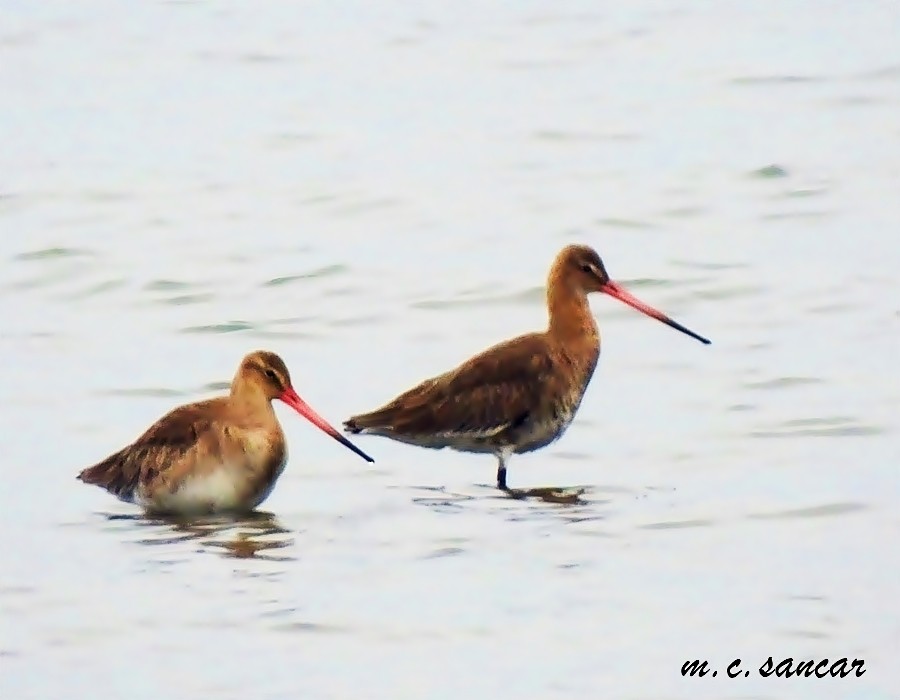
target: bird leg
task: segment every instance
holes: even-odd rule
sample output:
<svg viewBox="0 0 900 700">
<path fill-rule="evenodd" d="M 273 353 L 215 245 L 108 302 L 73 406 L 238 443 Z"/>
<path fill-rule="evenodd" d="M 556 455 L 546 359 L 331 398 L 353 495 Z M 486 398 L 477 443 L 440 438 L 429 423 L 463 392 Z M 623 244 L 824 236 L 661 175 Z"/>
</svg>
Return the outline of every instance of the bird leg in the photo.
<svg viewBox="0 0 900 700">
<path fill-rule="evenodd" d="M 506 464 L 510 456 L 509 450 L 502 450 L 497 455 L 498 460 L 497 479 L 497 488 L 504 491 L 509 491 L 506 480 L 507 474 L 507 469 Z"/>
<path fill-rule="evenodd" d="M 538 498 L 546 502 L 571 504 L 581 502 L 579 498 L 584 493 L 586 489 L 568 489 L 556 487 L 542 487 L 515 489 L 507 487 L 507 463 L 511 455 L 511 451 L 507 449 L 497 453 L 498 464 L 497 475 L 497 488 L 505 492 L 509 497 L 517 499 Z"/>
</svg>

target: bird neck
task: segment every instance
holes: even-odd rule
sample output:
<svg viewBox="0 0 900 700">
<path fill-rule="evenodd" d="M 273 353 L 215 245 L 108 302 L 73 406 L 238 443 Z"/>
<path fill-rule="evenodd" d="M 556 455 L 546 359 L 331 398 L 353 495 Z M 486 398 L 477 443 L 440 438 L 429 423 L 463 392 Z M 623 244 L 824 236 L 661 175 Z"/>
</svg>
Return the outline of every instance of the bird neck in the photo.
<svg viewBox="0 0 900 700">
<path fill-rule="evenodd" d="M 568 342 L 579 341 L 598 342 L 599 338 L 598 328 L 590 308 L 586 294 L 582 288 L 576 286 L 567 279 L 551 274 L 547 289 L 547 303 L 549 315 L 549 334 L 558 340 Z"/>
<path fill-rule="evenodd" d="M 248 410 L 256 413 L 273 412 L 271 401 L 258 383 L 252 381 L 248 381 L 244 376 L 239 373 L 235 377 L 232 383 L 230 393 L 231 402 L 245 410 Z"/>
</svg>

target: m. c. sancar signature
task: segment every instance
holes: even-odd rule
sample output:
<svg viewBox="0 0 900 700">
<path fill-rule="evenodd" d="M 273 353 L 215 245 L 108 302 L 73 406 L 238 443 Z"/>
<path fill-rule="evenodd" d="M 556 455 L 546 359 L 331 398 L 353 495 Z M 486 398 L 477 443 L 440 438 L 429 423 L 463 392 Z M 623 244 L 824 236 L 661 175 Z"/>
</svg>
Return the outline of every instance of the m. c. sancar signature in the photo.
<svg viewBox="0 0 900 700">
<path fill-rule="evenodd" d="M 866 673 L 864 660 L 842 657 L 833 661 L 828 659 L 814 660 L 804 660 L 788 657 L 777 662 L 770 656 L 756 669 L 761 677 L 810 677 L 823 678 L 827 677 L 842 678 L 852 675 L 859 677 Z M 718 671 L 709 669 L 709 662 L 705 660 L 688 660 L 682 665 L 681 676 L 717 677 Z M 741 659 L 736 658 L 727 665 L 726 673 L 729 678 L 749 677 L 752 671 L 741 669 Z"/>
</svg>

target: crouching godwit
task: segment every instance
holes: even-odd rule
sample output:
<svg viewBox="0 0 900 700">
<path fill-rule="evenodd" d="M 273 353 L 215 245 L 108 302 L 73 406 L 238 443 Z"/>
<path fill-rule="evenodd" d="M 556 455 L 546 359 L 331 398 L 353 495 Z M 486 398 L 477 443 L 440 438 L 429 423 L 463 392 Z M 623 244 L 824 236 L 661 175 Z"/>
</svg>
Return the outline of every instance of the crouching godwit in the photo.
<svg viewBox="0 0 900 700">
<path fill-rule="evenodd" d="M 253 510 L 267 498 L 286 465 L 288 452 L 284 435 L 271 403 L 275 398 L 283 401 L 312 423 L 369 462 L 375 461 L 355 446 L 306 404 L 293 389 L 289 372 L 283 360 L 271 351 L 256 351 L 244 357 L 232 382 L 229 395 L 180 406 L 161 418 L 131 444 L 97 464 L 80 472 L 78 480 L 102 487 L 122 500 L 134 503 L 151 512 L 178 514 L 205 514 Z"/>
<path fill-rule="evenodd" d="M 349 418 L 343 425 L 348 432 L 376 435 L 423 447 L 438 449 L 447 447 L 461 452 L 490 453 L 498 459 L 497 487 L 515 496 L 549 496 L 558 489 L 508 489 L 507 484 L 507 464 L 512 454 L 530 452 L 544 447 L 561 437 L 574 418 L 596 366 L 600 349 L 600 337 L 586 297 L 591 292 L 603 292 L 706 344 L 711 342 L 634 297 L 610 278 L 597 252 L 585 245 L 569 245 L 557 255 L 550 269 L 547 286 L 548 328 L 543 332 L 523 335 L 495 345 L 449 371 L 425 381 L 403 393 L 379 409 Z"/>
</svg>

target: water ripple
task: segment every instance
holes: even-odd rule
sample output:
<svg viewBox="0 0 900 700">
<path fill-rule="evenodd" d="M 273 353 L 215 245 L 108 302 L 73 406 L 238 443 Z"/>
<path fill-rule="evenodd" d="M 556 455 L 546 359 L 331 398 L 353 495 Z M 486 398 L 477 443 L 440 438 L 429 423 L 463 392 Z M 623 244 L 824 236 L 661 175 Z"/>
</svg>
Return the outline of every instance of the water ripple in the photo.
<svg viewBox="0 0 900 700">
<path fill-rule="evenodd" d="M 65 259 L 83 257 L 92 257 L 96 255 L 93 251 L 87 249 L 58 247 L 53 247 L 20 253 L 13 256 L 13 260 L 22 261 L 39 261 Z"/>
<path fill-rule="evenodd" d="M 695 299 L 710 300 L 726 300 L 739 298 L 759 296 L 767 291 L 766 287 L 759 285 L 746 284 L 744 285 L 732 285 L 734 286 L 721 285 L 715 288 L 708 289 L 695 292 L 693 296 Z"/>
<path fill-rule="evenodd" d="M 695 218 L 704 215 L 709 211 L 708 208 L 701 206 L 692 206 L 686 205 L 683 206 L 672 208 L 661 211 L 659 215 L 663 217 L 680 219 L 689 218 Z"/>
<path fill-rule="evenodd" d="M 180 306 L 202 304 L 210 302 L 216 299 L 216 295 L 208 293 L 203 293 L 199 294 L 185 294 L 168 297 L 159 298 L 155 302 L 163 305 Z"/>
<path fill-rule="evenodd" d="M 568 131 L 562 130 L 545 129 L 538 131 L 533 134 L 534 139 L 540 141 L 546 141 L 556 143 L 565 143 L 570 142 L 576 144 L 584 142 L 605 141 L 635 141 L 641 138 L 640 134 L 630 133 L 600 133 Z"/>
<path fill-rule="evenodd" d="M 191 283 L 182 281 L 165 279 L 159 279 L 150 282 L 144 285 L 143 289 L 147 291 L 176 291 L 188 289 L 195 285 Z"/>
<path fill-rule="evenodd" d="M 893 82 L 900 81 L 900 64 L 892 64 L 887 66 L 873 70 L 864 72 L 856 76 L 856 79 L 866 81 L 880 81 L 884 80 Z"/>
<path fill-rule="evenodd" d="M 786 168 L 777 164 L 771 164 L 753 171 L 749 174 L 753 177 L 763 179 L 772 179 L 788 177 L 789 174 Z"/>
<path fill-rule="evenodd" d="M 751 266 L 746 263 L 730 262 L 719 262 L 675 259 L 671 261 L 673 265 L 681 268 L 711 271 L 715 272 L 732 270 L 747 269 Z M 706 277 L 702 281 L 709 281 Z"/>
<path fill-rule="evenodd" d="M 799 75 L 792 75 L 770 75 L 737 77 L 726 81 L 731 85 L 760 87 L 803 84 L 818 83 L 825 82 L 830 79 L 821 76 Z"/>
<path fill-rule="evenodd" d="M 169 388 L 157 387 L 149 387 L 147 388 L 135 388 L 111 389 L 95 392 L 95 395 L 102 396 L 112 396 L 142 398 L 159 398 L 180 397 L 185 396 L 186 392 L 181 391 Z"/>
<path fill-rule="evenodd" d="M 803 187 L 799 188 L 789 189 L 774 196 L 784 198 L 797 199 L 808 198 L 821 196 L 829 193 L 829 189 L 826 187 Z"/>
<path fill-rule="evenodd" d="M 424 560 L 450 557 L 465 553 L 465 549 L 458 547 L 440 547 L 419 557 Z"/>
<path fill-rule="evenodd" d="M 785 629 L 778 632 L 781 636 L 792 638 L 818 640 L 829 639 L 835 636 L 829 633 L 810 629 Z"/>
<path fill-rule="evenodd" d="M 486 295 L 482 293 L 462 292 L 452 298 L 428 299 L 411 302 L 408 307 L 415 309 L 424 310 L 452 310 L 465 307 L 488 306 L 499 306 L 542 303 L 545 298 L 545 286 L 534 286 L 526 289 L 499 295 Z"/>
<path fill-rule="evenodd" d="M 226 392 L 230 390 L 231 386 L 231 381 L 218 381 L 207 383 L 199 387 L 198 391 L 203 392 L 209 391 L 218 392 Z"/>
<path fill-rule="evenodd" d="M 262 283 L 262 287 L 279 287 L 302 281 L 313 279 L 318 279 L 335 276 L 349 271 L 348 266 L 340 264 L 334 264 L 321 267 L 308 272 L 272 278 Z"/>
<path fill-rule="evenodd" d="M 786 519 L 830 517 L 863 511 L 870 507 L 866 504 L 855 502 L 836 502 L 809 507 L 770 512 L 748 514 L 746 518 L 757 520 Z"/>
<path fill-rule="evenodd" d="M 761 214 L 758 218 L 762 221 L 776 221 L 797 219 L 801 219 L 817 221 L 834 217 L 837 212 L 825 210 L 796 211 L 790 211 L 774 212 Z"/>
<path fill-rule="evenodd" d="M 231 321 L 222 323 L 199 325 L 186 327 L 181 329 L 181 332 L 193 334 L 221 334 L 247 331 L 257 329 L 256 325 L 247 321 Z"/>
<path fill-rule="evenodd" d="M 119 289 L 127 285 L 128 280 L 120 278 L 108 280 L 91 285 L 81 290 L 67 293 L 57 298 L 64 300 L 75 300 L 86 299 Z"/>
<path fill-rule="evenodd" d="M 292 633 L 306 633 L 325 634 L 349 634 L 354 632 L 353 629 L 336 625 L 315 623 L 304 621 L 299 621 L 295 622 L 280 622 L 271 626 L 272 630 L 281 632 Z"/>
<path fill-rule="evenodd" d="M 633 219 L 607 217 L 599 219 L 594 223 L 599 225 L 614 228 L 647 229 L 657 228 L 657 225 L 649 221 Z"/>
<path fill-rule="evenodd" d="M 745 388 L 759 390 L 784 389 L 794 387 L 821 384 L 825 381 L 823 378 L 795 376 L 788 376 L 752 382 L 748 382 L 743 385 Z"/>
<path fill-rule="evenodd" d="M 677 529 L 696 528 L 714 526 L 716 522 L 710 519 L 685 519 L 687 520 L 667 521 L 663 521 L 641 525 L 638 525 L 639 529 L 652 530 L 664 530 Z"/>
<path fill-rule="evenodd" d="M 804 418 L 786 421 L 769 429 L 750 431 L 750 436 L 758 438 L 786 438 L 809 437 L 856 437 L 876 435 L 885 432 L 884 428 L 862 423 L 851 417 L 838 416 L 834 417 Z"/>
</svg>

